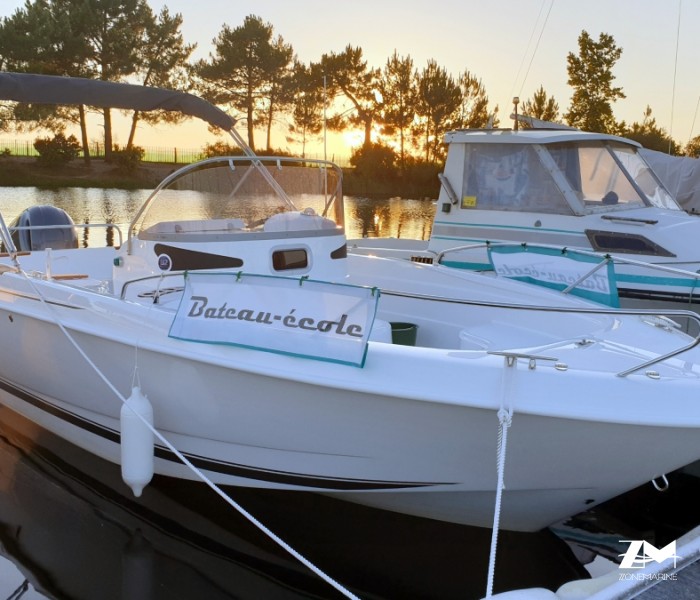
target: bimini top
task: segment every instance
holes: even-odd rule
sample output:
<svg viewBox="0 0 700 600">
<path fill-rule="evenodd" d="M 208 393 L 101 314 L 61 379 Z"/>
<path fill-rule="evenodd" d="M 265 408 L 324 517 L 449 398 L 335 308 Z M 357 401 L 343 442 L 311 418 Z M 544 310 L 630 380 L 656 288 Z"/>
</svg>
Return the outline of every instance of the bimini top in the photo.
<svg viewBox="0 0 700 600">
<path fill-rule="evenodd" d="M 636 141 L 612 135 L 590 132 L 567 128 L 568 129 L 522 129 L 518 130 L 506 129 L 468 129 L 451 131 L 446 134 L 444 140 L 446 144 L 456 143 L 485 144 L 551 144 L 571 142 L 585 143 L 590 142 L 616 142 L 627 146 L 642 147 Z"/>
<path fill-rule="evenodd" d="M 25 103 L 67 105 L 85 105 L 99 107 L 143 111 L 153 111 L 157 110 L 176 111 L 188 116 L 195 117 L 226 131 L 230 131 L 237 121 L 220 109 L 201 98 L 188 93 L 138 85 L 82 78 L 19 73 L 1 72 L 0 77 L 0 99 Z"/>
</svg>

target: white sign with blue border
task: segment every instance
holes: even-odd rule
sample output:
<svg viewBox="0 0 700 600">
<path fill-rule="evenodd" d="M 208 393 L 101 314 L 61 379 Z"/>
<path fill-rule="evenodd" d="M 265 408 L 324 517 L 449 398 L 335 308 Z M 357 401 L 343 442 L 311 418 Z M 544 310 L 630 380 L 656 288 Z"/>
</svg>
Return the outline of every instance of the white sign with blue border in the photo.
<svg viewBox="0 0 700 600">
<path fill-rule="evenodd" d="M 500 245 L 489 247 L 488 254 L 493 268 L 497 275 L 539 285 L 561 291 L 576 283 L 569 293 L 609 306 L 619 308 L 619 303 L 614 266 L 611 260 L 605 264 L 605 258 L 598 256 L 591 256 L 574 251 L 523 245 Z M 595 266 L 603 264 L 596 271 Z"/>
<path fill-rule="evenodd" d="M 169 333 L 170 337 L 203 343 L 224 344 L 363 367 L 365 361 L 368 339 L 376 313 L 379 289 L 304 279 L 237 273 L 186 273 L 182 299 Z"/>
</svg>

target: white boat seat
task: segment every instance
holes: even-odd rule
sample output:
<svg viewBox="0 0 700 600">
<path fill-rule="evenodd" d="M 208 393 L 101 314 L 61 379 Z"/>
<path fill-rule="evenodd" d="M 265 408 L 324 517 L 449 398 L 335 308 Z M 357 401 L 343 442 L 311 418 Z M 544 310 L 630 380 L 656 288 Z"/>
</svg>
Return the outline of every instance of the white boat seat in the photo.
<svg viewBox="0 0 700 600">
<path fill-rule="evenodd" d="M 316 214 L 313 209 L 308 208 L 301 212 L 286 212 L 273 215 L 265 221 L 264 228 L 264 232 L 304 231 L 326 229 L 336 229 L 336 223 L 329 219 Z"/>
</svg>

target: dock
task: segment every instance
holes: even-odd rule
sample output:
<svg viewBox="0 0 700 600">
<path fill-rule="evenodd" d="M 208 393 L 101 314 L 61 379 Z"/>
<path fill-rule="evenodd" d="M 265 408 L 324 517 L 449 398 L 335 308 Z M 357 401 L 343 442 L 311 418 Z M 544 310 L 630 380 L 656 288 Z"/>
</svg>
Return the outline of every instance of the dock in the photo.
<svg viewBox="0 0 700 600">
<path fill-rule="evenodd" d="M 660 581 L 636 596 L 637 600 L 696 600 L 700 594 L 700 557 L 697 557 L 694 562 L 686 565 L 675 573 L 676 579 L 669 579 Z"/>
<path fill-rule="evenodd" d="M 697 600 L 700 596 L 700 525 L 683 536 L 676 540 L 675 556 L 666 558 L 657 562 L 651 553 L 648 555 L 652 558 L 645 568 L 616 568 L 591 579 L 583 579 L 571 581 L 563 585 L 555 592 L 541 588 L 533 588 L 507 591 L 491 597 L 506 600 L 596 600 Z"/>
</svg>

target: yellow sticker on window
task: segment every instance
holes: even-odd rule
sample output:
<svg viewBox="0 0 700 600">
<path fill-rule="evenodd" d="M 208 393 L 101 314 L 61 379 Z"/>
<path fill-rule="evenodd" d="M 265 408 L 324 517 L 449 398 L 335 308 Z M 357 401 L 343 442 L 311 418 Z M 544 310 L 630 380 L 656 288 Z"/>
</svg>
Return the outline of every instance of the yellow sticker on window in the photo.
<svg viewBox="0 0 700 600">
<path fill-rule="evenodd" d="M 477 203 L 477 197 L 475 196 L 463 196 L 461 206 L 463 208 L 472 208 L 476 207 Z"/>
</svg>

